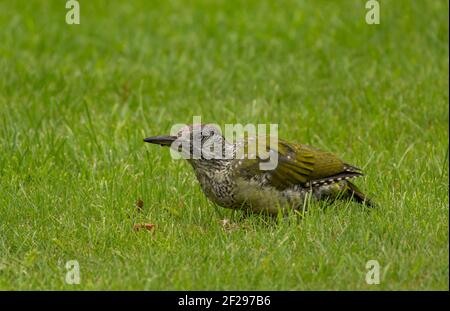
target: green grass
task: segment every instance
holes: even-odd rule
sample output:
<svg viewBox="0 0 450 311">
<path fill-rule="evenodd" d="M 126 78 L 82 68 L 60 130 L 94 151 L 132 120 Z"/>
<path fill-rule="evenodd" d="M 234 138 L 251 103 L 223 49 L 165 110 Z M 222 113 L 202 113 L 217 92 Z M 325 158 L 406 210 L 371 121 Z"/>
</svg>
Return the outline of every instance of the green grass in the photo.
<svg viewBox="0 0 450 311">
<path fill-rule="evenodd" d="M 381 25 L 366 25 L 364 1 L 184 1 L 81 1 L 81 25 L 66 25 L 64 1 L 16 1 L 1 1 L 0 7 L 0 289 L 114 289 L 179 290 L 183 289 L 340 290 L 449 290 L 448 126 L 449 122 L 448 1 L 381 0 Z M 168 133 L 174 123 L 191 123 L 193 115 L 201 115 L 204 122 L 227 123 L 278 123 L 280 137 L 335 152 L 349 162 L 363 167 L 367 175 L 355 182 L 380 205 L 370 212 L 355 203 L 334 203 L 325 209 L 313 204 L 303 219 L 288 218 L 276 225 L 257 215 L 247 218 L 215 206 L 204 197 L 188 163 L 172 160 L 167 150 L 141 142 L 145 136 Z M 65 261 L 73 259 L 80 262 L 81 284 L 65 285 Z M 366 261 L 376 258 L 381 266 L 381 285 L 366 285 Z M 147 231 L 133 232 L 133 223 L 155 223 L 154 235 Z M 224 230 L 219 220 L 226 218 L 235 223 L 235 231 Z M 136 212 L 135 200 L 144 200 L 143 212 Z"/>
</svg>

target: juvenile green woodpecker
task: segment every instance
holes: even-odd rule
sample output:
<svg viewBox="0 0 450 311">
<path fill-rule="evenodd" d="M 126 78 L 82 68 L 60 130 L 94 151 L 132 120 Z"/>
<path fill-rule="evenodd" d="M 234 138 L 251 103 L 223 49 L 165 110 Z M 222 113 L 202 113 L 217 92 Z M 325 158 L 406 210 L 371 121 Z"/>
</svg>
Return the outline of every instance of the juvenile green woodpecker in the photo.
<svg viewBox="0 0 450 311">
<path fill-rule="evenodd" d="M 290 209 L 302 209 L 307 199 L 324 200 L 349 199 L 368 206 L 374 205 L 349 179 L 363 175 L 360 169 L 341 160 L 332 153 L 322 151 L 306 145 L 279 140 L 275 146 L 267 145 L 268 137 L 249 138 L 233 143 L 228 142 L 221 134 L 219 129 L 212 125 L 206 125 L 186 126 L 180 130 L 176 136 L 157 136 L 145 138 L 145 142 L 167 146 L 182 154 L 192 166 L 203 191 L 210 200 L 219 205 L 226 208 L 239 209 L 258 213 L 263 212 L 275 215 L 280 212 L 284 212 Z M 271 169 L 262 168 L 262 164 L 267 163 L 271 159 L 261 157 L 251 152 L 249 146 L 252 140 L 258 143 L 262 139 L 266 140 L 267 154 L 276 155 L 277 164 Z M 201 130 L 194 130 L 197 126 Z"/>
</svg>

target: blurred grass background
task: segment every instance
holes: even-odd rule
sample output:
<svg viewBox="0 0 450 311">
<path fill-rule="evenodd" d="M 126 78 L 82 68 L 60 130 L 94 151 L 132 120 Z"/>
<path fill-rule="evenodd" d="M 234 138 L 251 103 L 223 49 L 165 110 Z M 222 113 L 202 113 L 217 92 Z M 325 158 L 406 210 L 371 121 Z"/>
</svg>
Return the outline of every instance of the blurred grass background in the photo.
<svg viewBox="0 0 450 311">
<path fill-rule="evenodd" d="M 449 241 L 448 236 L 448 69 L 448 1 L 380 0 L 381 25 L 366 25 L 364 1 L 224 1 L 81 1 L 81 25 L 66 25 L 65 1 L 0 1 L 0 289 L 237 289 L 296 290 L 329 289 L 448 290 Z M 356 204 L 336 203 L 326 209 L 312 205 L 306 218 L 273 225 L 257 216 L 243 219 L 239 214 L 214 206 L 204 197 L 188 164 L 170 159 L 169 151 L 143 144 L 143 137 L 167 133 L 174 123 L 192 123 L 192 115 L 201 115 L 204 122 L 225 123 L 278 123 L 280 137 L 335 152 L 346 160 L 364 168 L 367 176 L 356 183 L 379 203 L 379 209 L 368 212 Z M 371 286 L 365 282 L 367 260 L 378 259 L 382 270 L 381 285 Z M 81 284 L 65 285 L 65 261 L 73 259 L 80 262 Z M 155 223 L 154 233 L 132 230 L 133 223 Z M 223 229 L 219 220 L 229 218 L 235 225 L 234 230 Z M 143 212 L 136 211 L 135 200 L 143 199 Z"/>
</svg>

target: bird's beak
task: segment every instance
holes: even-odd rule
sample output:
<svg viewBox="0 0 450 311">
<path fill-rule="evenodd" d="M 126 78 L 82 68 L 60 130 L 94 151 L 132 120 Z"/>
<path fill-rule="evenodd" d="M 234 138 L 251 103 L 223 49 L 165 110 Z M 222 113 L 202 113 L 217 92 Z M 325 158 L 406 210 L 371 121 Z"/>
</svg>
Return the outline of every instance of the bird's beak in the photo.
<svg viewBox="0 0 450 311">
<path fill-rule="evenodd" d="M 158 144 L 162 146 L 170 146 L 177 138 L 177 136 L 156 136 L 152 137 L 149 137 L 144 139 L 144 142 L 155 144 Z"/>
</svg>

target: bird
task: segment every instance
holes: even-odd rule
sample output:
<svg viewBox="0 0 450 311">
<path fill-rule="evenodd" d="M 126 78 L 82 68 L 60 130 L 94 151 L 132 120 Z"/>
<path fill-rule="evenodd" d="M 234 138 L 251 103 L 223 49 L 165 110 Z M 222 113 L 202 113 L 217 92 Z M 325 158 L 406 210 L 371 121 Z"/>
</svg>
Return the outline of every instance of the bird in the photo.
<svg viewBox="0 0 450 311">
<path fill-rule="evenodd" d="M 205 195 L 214 203 L 222 207 L 254 213 L 264 213 L 274 216 L 280 213 L 284 214 L 291 210 L 304 210 L 308 200 L 322 201 L 347 200 L 352 200 L 371 208 L 374 204 L 350 179 L 363 176 L 362 169 L 345 162 L 332 153 L 323 151 L 310 146 L 279 139 L 276 144 L 266 144 L 266 154 L 276 156 L 277 162 L 271 169 L 262 168 L 262 164 L 268 164 L 270 160 L 254 153 L 249 146 L 253 143 L 257 144 L 263 141 L 267 142 L 270 136 L 255 136 L 230 142 L 223 137 L 219 128 L 212 124 L 195 124 L 183 126 L 175 135 L 154 136 L 145 138 L 144 142 L 168 147 L 185 159 L 190 163 Z"/>
</svg>

